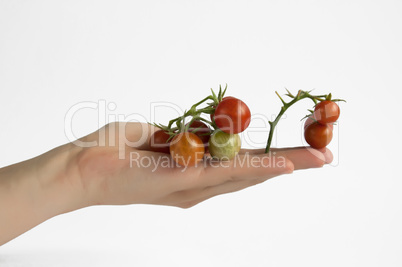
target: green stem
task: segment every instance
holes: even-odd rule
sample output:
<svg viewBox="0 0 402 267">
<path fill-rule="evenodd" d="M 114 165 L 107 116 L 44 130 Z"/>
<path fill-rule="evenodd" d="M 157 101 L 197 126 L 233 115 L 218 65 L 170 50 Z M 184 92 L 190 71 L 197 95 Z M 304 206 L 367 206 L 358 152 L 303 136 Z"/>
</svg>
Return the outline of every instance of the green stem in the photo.
<svg viewBox="0 0 402 267">
<path fill-rule="evenodd" d="M 214 100 L 213 97 L 209 96 L 207 97 L 193 105 L 185 114 L 174 119 L 170 120 L 167 127 L 170 128 L 176 122 L 182 120 L 186 117 L 191 116 L 199 116 L 204 109 L 197 110 L 196 107 L 208 100 Z"/>
</svg>

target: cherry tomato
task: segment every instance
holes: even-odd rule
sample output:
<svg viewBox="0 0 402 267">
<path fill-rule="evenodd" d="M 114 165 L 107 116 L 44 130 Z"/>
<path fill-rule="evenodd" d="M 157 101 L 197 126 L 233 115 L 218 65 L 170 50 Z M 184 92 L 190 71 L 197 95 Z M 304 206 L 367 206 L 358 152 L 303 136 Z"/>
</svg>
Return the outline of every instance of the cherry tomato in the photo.
<svg viewBox="0 0 402 267">
<path fill-rule="evenodd" d="M 194 120 L 189 127 L 189 132 L 192 132 L 199 137 L 202 141 L 205 147 L 207 147 L 210 136 L 211 131 L 209 127 L 203 122 L 198 120 Z"/>
<path fill-rule="evenodd" d="M 307 143 L 312 147 L 318 149 L 326 147 L 330 142 L 332 140 L 333 134 L 332 130 L 328 124 L 321 124 L 317 122 L 313 122 L 305 129 L 304 136 Z"/>
<path fill-rule="evenodd" d="M 339 106 L 334 102 L 328 100 L 324 100 L 319 103 L 315 106 L 314 113 L 314 117 L 318 122 L 322 124 L 331 123 L 335 122 L 339 118 L 340 112 Z"/>
<path fill-rule="evenodd" d="M 149 146 L 151 151 L 165 153 L 169 154 L 170 152 L 170 148 L 169 150 L 170 144 L 170 142 L 167 142 L 170 136 L 168 133 L 163 130 L 158 130 L 154 132 L 149 140 Z"/>
<path fill-rule="evenodd" d="M 204 145 L 202 141 L 198 136 L 191 132 L 183 132 L 176 135 L 172 140 L 170 144 L 170 153 L 175 162 L 182 166 L 192 166 L 196 165 L 200 161 L 201 161 L 204 155 L 205 151 Z"/>
<path fill-rule="evenodd" d="M 240 138 L 238 134 L 229 134 L 219 130 L 218 129 L 211 137 L 209 141 L 209 151 L 212 157 L 222 160 L 228 160 L 233 159 L 237 155 L 240 150 L 241 142 Z"/>
<path fill-rule="evenodd" d="M 234 134 L 239 133 L 243 131 L 247 128 L 250 123 L 251 114 L 249 109 L 247 105 L 242 101 L 233 97 L 229 97 L 224 99 L 220 102 L 215 110 L 214 116 L 214 120 L 218 128 L 227 133 Z"/>
<path fill-rule="evenodd" d="M 311 116 L 309 117 L 305 120 L 304 129 L 305 131 L 307 127 L 313 123 L 317 121 L 312 117 Z M 329 126 L 332 131 L 333 129 L 333 124 L 331 123 L 326 124 Z"/>
</svg>

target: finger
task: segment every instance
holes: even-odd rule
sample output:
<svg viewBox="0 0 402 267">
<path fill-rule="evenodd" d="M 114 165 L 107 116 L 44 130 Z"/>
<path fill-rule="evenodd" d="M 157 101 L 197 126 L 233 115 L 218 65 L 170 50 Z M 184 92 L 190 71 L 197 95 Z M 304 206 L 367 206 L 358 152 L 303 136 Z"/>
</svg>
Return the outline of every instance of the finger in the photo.
<svg viewBox="0 0 402 267">
<path fill-rule="evenodd" d="M 332 162 L 333 158 L 332 152 L 328 148 L 318 149 L 314 149 L 310 147 L 295 147 L 293 148 L 289 148 L 273 149 L 272 148 L 270 152 L 274 155 L 279 156 L 284 156 L 290 159 L 294 164 L 295 170 L 320 167 L 325 164 Z M 249 153 L 252 154 L 258 154 L 266 152 L 262 149 L 245 149 L 240 152 L 243 154 Z"/>
<path fill-rule="evenodd" d="M 206 164 L 206 166 L 201 173 L 199 179 L 199 186 L 207 187 L 208 186 L 214 186 L 228 181 L 249 180 L 260 178 L 271 178 L 283 174 L 288 174 L 293 172 L 294 168 L 293 162 L 284 156 L 270 156 L 266 154 L 258 155 L 244 154 L 236 156 L 232 161 L 217 161 L 210 159 Z"/>
</svg>

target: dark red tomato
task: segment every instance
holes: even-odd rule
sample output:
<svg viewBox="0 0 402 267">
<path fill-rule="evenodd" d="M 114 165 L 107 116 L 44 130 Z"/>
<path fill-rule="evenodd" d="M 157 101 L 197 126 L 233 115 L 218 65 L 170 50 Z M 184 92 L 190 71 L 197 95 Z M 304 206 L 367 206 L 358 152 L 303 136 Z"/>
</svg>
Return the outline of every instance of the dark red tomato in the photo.
<svg viewBox="0 0 402 267">
<path fill-rule="evenodd" d="M 314 119 L 310 116 L 311 117 L 309 117 L 305 120 L 304 129 L 305 131 L 307 127 L 313 123 L 317 121 Z M 327 125 L 331 128 L 329 129 L 333 130 L 333 125 L 334 124 L 330 123 L 328 124 Z"/>
<path fill-rule="evenodd" d="M 202 121 L 196 120 L 194 121 L 193 121 L 189 127 L 189 132 L 192 132 L 198 136 L 202 141 L 205 147 L 207 147 L 211 132 L 210 128 L 204 123 Z"/>
<path fill-rule="evenodd" d="M 233 97 L 229 97 L 222 100 L 218 105 L 215 111 L 214 118 L 216 124 L 218 128 L 227 133 L 234 134 L 239 133 L 243 131 L 248 127 L 250 123 L 251 115 L 250 111 L 247 105 L 242 101 Z"/>
<path fill-rule="evenodd" d="M 175 136 L 172 140 L 170 144 L 170 153 L 175 162 L 182 166 L 192 166 L 196 165 L 200 161 L 201 161 L 204 155 L 205 151 L 204 145 L 199 137 L 193 133 L 189 132 L 182 132 Z"/>
<path fill-rule="evenodd" d="M 331 141 L 333 136 L 333 134 L 332 130 L 328 124 L 321 124 L 317 122 L 314 122 L 308 126 L 305 130 L 304 135 L 306 142 L 312 147 L 318 149 L 326 147 Z"/>
<path fill-rule="evenodd" d="M 226 99 L 230 99 L 235 97 L 229 96 L 225 96 L 227 97 L 223 97 L 222 100 L 222 101 Z M 214 118 L 214 114 L 210 114 L 210 118 L 212 122 Z M 212 106 L 215 108 L 216 108 L 216 106 Z"/>
<path fill-rule="evenodd" d="M 165 153 L 169 154 L 170 152 L 169 148 L 170 146 L 170 142 L 167 142 L 170 136 L 169 134 L 162 130 L 156 130 L 158 131 L 154 132 L 149 140 L 149 146 L 151 151 Z"/>
<path fill-rule="evenodd" d="M 339 106 L 334 102 L 328 100 L 324 100 L 319 103 L 315 106 L 314 113 L 314 117 L 319 123 L 323 124 L 330 123 L 334 123 L 339 118 L 340 112 Z"/>
</svg>

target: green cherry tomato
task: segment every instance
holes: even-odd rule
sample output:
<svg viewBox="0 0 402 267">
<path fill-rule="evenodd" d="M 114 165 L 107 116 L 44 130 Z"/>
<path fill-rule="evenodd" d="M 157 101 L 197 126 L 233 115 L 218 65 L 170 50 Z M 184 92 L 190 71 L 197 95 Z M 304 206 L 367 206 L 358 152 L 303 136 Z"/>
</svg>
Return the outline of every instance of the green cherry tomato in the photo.
<svg viewBox="0 0 402 267">
<path fill-rule="evenodd" d="M 238 134 L 229 134 L 222 131 L 218 130 L 210 137 L 209 144 L 209 151 L 212 157 L 221 160 L 231 160 L 237 155 L 240 150 L 241 142 L 240 138 Z"/>
</svg>

